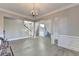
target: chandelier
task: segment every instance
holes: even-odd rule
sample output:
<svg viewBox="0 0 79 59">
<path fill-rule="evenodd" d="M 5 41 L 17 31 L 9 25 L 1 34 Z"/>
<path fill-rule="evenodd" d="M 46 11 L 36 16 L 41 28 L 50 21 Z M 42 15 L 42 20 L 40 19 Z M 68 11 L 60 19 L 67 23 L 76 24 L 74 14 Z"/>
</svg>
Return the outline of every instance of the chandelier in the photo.
<svg viewBox="0 0 79 59">
<path fill-rule="evenodd" d="M 36 6 L 35 8 L 35 3 L 33 3 L 33 7 L 31 13 L 33 17 L 34 17 L 38 16 L 38 12 Z"/>
</svg>

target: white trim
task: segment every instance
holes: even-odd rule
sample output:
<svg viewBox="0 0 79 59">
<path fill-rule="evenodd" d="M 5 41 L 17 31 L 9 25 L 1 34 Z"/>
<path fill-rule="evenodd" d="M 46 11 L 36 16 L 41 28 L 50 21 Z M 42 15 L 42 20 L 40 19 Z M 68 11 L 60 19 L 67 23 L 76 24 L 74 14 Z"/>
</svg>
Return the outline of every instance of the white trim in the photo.
<svg viewBox="0 0 79 59">
<path fill-rule="evenodd" d="M 44 15 L 42 15 L 36 18 L 38 19 L 42 18 L 46 16 L 48 16 L 55 13 L 65 10 L 69 8 L 74 7 L 78 5 L 79 5 L 79 4 L 75 3 L 77 4 L 71 4 L 69 5 L 56 10 L 48 13 Z M 0 8 L 0 12 L 1 11 L 11 14 L 15 15 L 26 18 L 33 20 L 33 18 L 29 16 L 23 15 L 19 13 L 11 11 L 6 9 Z"/>
<path fill-rule="evenodd" d="M 70 5 L 63 7 L 54 11 L 48 13 L 44 15 L 39 16 L 38 19 L 42 18 L 46 16 L 48 16 L 55 13 L 60 12 L 69 8 L 74 7 L 78 5 L 79 5 L 79 4 L 70 4 Z"/>
<path fill-rule="evenodd" d="M 0 8 L 0 11 L 4 12 L 15 15 L 26 18 L 31 19 L 33 19 L 31 17 L 24 15 L 21 14 L 16 12 L 11 11 L 6 9 Z"/>
<path fill-rule="evenodd" d="M 75 36 L 67 35 L 58 35 L 61 36 L 67 36 L 67 37 L 79 39 L 79 36 Z"/>
<path fill-rule="evenodd" d="M 58 41 L 58 46 L 59 46 L 69 49 L 76 51 L 78 51 L 79 53 L 79 36 L 75 36 L 65 35 L 58 35 L 55 37 L 54 38 L 52 41 L 54 41 L 56 38 Z"/>
<path fill-rule="evenodd" d="M 9 41 L 17 40 L 26 38 L 30 38 L 28 37 L 20 37 L 16 38 L 6 39 Z"/>
</svg>

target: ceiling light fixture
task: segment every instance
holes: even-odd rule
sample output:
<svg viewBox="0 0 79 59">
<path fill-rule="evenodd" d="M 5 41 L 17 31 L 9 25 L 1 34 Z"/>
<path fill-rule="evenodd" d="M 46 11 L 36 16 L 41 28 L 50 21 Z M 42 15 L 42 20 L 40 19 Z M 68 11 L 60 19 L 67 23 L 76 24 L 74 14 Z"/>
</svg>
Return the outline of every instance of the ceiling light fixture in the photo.
<svg viewBox="0 0 79 59">
<path fill-rule="evenodd" d="M 36 6 L 35 8 L 35 3 L 33 3 L 33 8 L 31 12 L 33 17 L 34 17 L 38 16 L 38 12 Z"/>
</svg>

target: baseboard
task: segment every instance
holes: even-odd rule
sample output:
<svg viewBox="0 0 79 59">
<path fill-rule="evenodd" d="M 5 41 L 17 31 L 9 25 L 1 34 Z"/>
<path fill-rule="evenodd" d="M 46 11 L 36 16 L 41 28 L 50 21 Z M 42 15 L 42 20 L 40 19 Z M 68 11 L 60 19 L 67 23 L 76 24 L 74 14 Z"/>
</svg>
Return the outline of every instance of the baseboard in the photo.
<svg viewBox="0 0 79 59">
<path fill-rule="evenodd" d="M 26 38 L 30 38 L 28 37 L 20 37 L 16 38 L 11 38 L 7 40 L 9 41 L 18 40 Z"/>
</svg>

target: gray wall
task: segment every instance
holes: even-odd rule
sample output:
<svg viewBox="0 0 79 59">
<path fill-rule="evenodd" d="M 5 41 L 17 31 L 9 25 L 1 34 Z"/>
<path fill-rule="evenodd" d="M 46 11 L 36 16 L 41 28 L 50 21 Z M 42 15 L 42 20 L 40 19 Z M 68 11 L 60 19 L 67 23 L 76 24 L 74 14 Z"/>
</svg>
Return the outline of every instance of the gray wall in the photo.
<svg viewBox="0 0 79 59">
<path fill-rule="evenodd" d="M 4 37 L 3 33 L 4 27 L 4 16 L 11 17 L 15 17 L 13 15 L 5 13 L 5 12 L 0 11 L 0 37 Z"/>
<path fill-rule="evenodd" d="M 4 26 L 3 23 L 4 25 L 3 21 L 3 17 L 0 13 L 0 37 L 3 37 L 3 30 Z"/>
<path fill-rule="evenodd" d="M 26 28 L 24 27 L 23 20 L 17 19 L 4 19 L 5 32 L 5 35 L 7 39 L 12 40 L 18 39 L 27 38 L 29 37 L 29 31 L 28 30 L 26 31 L 25 32 Z"/>
<path fill-rule="evenodd" d="M 57 28 L 58 30 L 58 34 L 64 35 L 62 34 L 73 36 L 79 36 L 79 6 L 77 6 L 72 8 L 71 8 L 61 12 L 55 14 L 55 16 L 54 20 L 56 20 L 57 17 L 57 21 L 54 23 L 56 23 L 56 27 L 59 27 Z"/>
<path fill-rule="evenodd" d="M 4 37 L 3 32 L 4 29 L 6 29 L 6 38 L 9 40 L 14 40 L 23 38 L 27 38 L 28 36 L 28 32 L 25 32 L 25 27 L 23 27 L 23 22 L 21 18 L 20 19 L 18 15 L 17 18 L 19 19 L 11 19 L 13 20 L 9 19 L 4 19 L 5 15 L 7 17 L 13 17 L 11 18 L 15 17 L 14 18 L 17 16 L 3 12 L 0 11 L 0 37 Z M 4 28 L 5 27 L 7 28 Z"/>
<path fill-rule="evenodd" d="M 79 5 L 62 11 L 60 12 L 58 12 L 49 16 L 47 16 L 41 19 L 43 20 L 39 21 L 42 22 L 48 25 L 48 30 L 49 28 L 52 34 L 51 37 L 52 38 L 51 43 L 54 44 L 55 43 L 55 39 L 59 40 L 58 41 L 58 46 L 61 46 L 65 48 L 77 51 L 79 51 Z M 51 21 L 51 23 L 46 23 L 49 21 Z M 50 26 L 51 24 L 51 28 Z"/>
<path fill-rule="evenodd" d="M 50 29 L 49 32 L 50 30 L 52 34 L 54 31 L 58 34 L 63 35 L 77 36 L 79 36 L 79 6 L 75 6 L 77 7 L 73 7 L 65 10 L 51 15 L 43 18 L 40 22 L 46 23 L 48 24 L 47 25 L 48 29 Z M 48 22 L 49 19 L 50 23 L 47 23 Z M 50 26 L 51 28 L 49 28 Z"/>
</svg>

